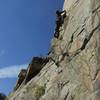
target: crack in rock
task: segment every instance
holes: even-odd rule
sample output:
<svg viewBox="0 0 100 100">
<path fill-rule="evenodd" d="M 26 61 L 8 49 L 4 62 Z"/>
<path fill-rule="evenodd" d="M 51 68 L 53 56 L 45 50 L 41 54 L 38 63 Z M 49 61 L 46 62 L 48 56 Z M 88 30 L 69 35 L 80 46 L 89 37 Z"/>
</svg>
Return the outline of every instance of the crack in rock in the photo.
<svg viewBox="0 0 100 100">
<path fill-rule="evenodd" d="M 88 43 L 93 35 L 93 34 L 100 26 L 100 22 L 90 33 L 88 37 L 85 38 L 82 45 L 80 49 L 76 50 L 76 52 L 72 55 L 75 56 L 85 49 Z"/>
<path fill-rule="evenodd" d="M 100 7 L 100 5 L 92 11 L 92 13 L 96 13 L 94 12 L 97 11 Z"/>
<path fill-rule="evenodd" d="M 91 80 L 95 81 L 100 71 L 100 70 L 99 68 L 96 72 L 96 73 L 93 79 Z"/>
</svg>

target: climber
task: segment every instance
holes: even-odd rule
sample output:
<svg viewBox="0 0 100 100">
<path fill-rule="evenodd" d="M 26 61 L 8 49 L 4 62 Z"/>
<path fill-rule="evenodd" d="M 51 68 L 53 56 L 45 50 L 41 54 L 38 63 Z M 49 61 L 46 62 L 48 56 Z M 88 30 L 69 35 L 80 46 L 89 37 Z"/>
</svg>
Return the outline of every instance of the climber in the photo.
<svg viewBox="0 0 100 100">
<path fill-rule="evenodd" d="M 59 30 L 55 30 L 54 37 L 57 38 L 59 37 Z"/>
<path fill-rule="evenodd" d="M 66 11 L 64 10 L 65 11 L 61 11 L 57 10 L 56 13 L 56 18 L 57 16 L 56 21 L 56 26 L 54 36 L 56 38 L 60 37 L 59 36 L 59 32 L 60 32 L 59 28 L 61 27 L 64 22 L 64 20 L 66 17 Z"/>
<path fill-rule="evenodd" d="M 57 10 L 56 13 L 57 19 L 56 23 L 60 25 L 61 26 L 64 22 L 65 17 L 66 19 L 66 10 L 62 11 Z"/>
</svg>

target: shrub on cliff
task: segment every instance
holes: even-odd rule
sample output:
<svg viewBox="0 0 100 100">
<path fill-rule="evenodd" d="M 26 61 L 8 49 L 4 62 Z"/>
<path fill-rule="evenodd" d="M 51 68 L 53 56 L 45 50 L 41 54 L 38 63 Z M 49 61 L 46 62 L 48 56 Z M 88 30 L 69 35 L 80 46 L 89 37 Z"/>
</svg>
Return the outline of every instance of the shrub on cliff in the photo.
<svg viewBox="0 0 100 100">
<path fill-rule="evenodd" d="M 2 93 L 0 93 L 0 100 L 5 100 L 6 99 L 6 95 Z"/>
</svg>

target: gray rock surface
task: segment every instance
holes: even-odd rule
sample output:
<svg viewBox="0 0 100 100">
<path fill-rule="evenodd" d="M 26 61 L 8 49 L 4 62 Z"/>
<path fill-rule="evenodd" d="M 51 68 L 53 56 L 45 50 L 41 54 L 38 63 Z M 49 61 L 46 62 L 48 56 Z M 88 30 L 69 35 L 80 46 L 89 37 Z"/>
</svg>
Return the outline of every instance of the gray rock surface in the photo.
<svg viewBox="0 0 100 100">
<path fill-rule="evenodd" d="M 44 67 L 43 67 L 39 74 L 35 76 L 32 80 L 25 85 L 20 88 L 16 91 L 11 93 L 8 97 L 9 100 L 100 100 L 100 0 L 65 0 L 63 9 L 67 11 L 67 16 L 64 22 L 64 25 L 60 28 L 62 29 L 60 33 L 59 39 L 53 38 L 51 42 L 51 47 L 53 51 L 53 52 L 48 55 L 52 58 Z"/>
</svg>

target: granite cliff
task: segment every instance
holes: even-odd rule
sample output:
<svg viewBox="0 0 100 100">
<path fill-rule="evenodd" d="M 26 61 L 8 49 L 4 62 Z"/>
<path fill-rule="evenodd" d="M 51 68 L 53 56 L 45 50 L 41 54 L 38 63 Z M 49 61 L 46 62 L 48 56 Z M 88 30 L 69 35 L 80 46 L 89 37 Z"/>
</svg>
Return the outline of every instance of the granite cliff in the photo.
<svg viewBox="0 0 100 100">
<path fill-rule="evenodd" d="M 63 24 L 60 28 L 60 30 L 59 37 L 56 38 L 54 37 L 51 42 L 51 51 L 46 58 L 41 58 L 40 57 L 41 61 L 37 60 L 36 61 L 32 60 L 33 64 L 34 65 L 29 65 L 29 66 L 25 75 L 27 76 L 31 73 L 30 66 L 36 66 L 32 68 L 34 69 L 32 70 L 37 70 L 37 72 L 29 79 L 25 84 L 25 80 L 21 82 L 20 86 L 15 90 L 8 96 L 8 100 L 100 100 L 100 0 L 65 0 L 63 10 L 66 10 L 66 17 Z M 35 67 L 38 66 L 38 69 Z"/>
</svg>

